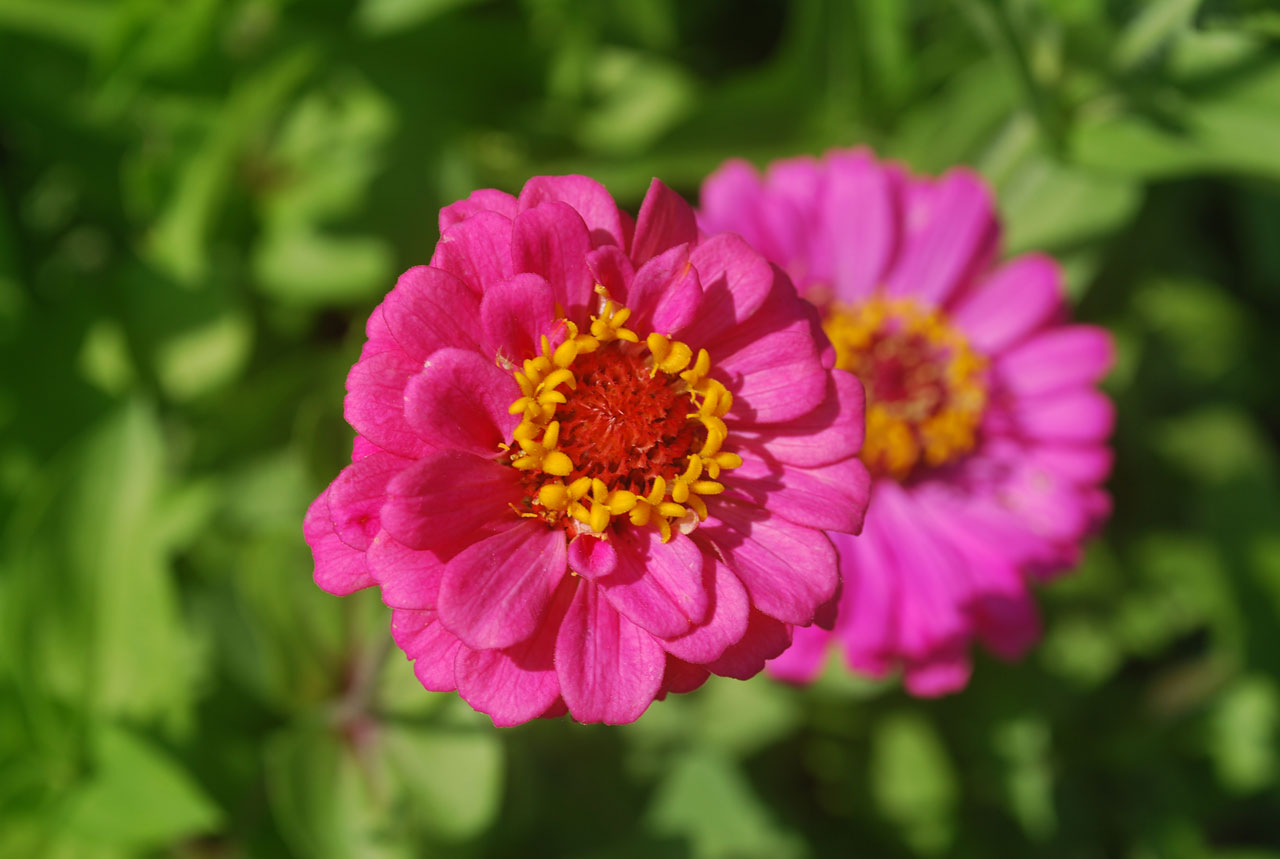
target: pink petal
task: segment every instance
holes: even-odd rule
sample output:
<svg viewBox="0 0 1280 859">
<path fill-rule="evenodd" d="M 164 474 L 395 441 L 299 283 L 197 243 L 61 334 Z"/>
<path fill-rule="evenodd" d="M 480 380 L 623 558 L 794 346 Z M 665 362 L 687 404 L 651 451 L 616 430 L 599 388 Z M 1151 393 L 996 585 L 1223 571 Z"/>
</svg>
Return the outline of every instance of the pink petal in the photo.
<svg viewBox="0 0 1280 859">
<path fill-rule="evenodd" d="M 926 213 L 909 211 L 909 217 L 924 217 L 923 227 L 908 232 L 899 258 L 890 275 L 886 290 L 889 295 L 916 297 L 937 306 L 945 304 L 950 296 L 981 272 L 989 263 L 998 243 L 999 227 L 989 189 L 981 177 L 969 170 L 959 169 L 951 171 L 939 180 L 929 196 Z"/>
<path fill-rule="evenodd" d="M 496 727 L 503 727 L 521 724 L 535 718 L 544 717 L 553 709 L 561 693 L 554 662 L 556 638 L 575 589 L 575 581 L 566 575 L 558 588 L 535 633 L 520 643 L 502 650 L 465 650 L 457 661 L 456 670 L 459 694 L 474 708 L 491 716 Z"/>
<path fill-rule="evenodd" d="M 326 488 L 308 508 L 303 523 L 304 538 L 312 550 L 314 561 L 314 582 L 323 590 L 337 595 L 344 596 L 376 583 L 368 572 L 364 552 L 353 549 L 339 539 L 329 514 L 328 495 L 330 490 Z"/>
<path fill-rule="evenodd" d="M 567 572 L 565 534 L 539 520 L 526 519 L 499 533 L 476 542 L 461 551 L 449 561 L 444 572 L 439 595 L 439 611 L 443 623 L 469 646 L 478 649 L 506 648 L 525 640 L 537 629 L 557 587 Z"/>
<path fill-rule="evenodd" d="M 357 434 L 353 437 L 352 456 L 352 462 L 356 462 L 382 450 L 367 439 Z"/>
<path fill-rule="evenodd" d="M 395 609 L 423 610 L 436 608 L 439 588 L 445 564 L 433 553 L 423 550 L 415 550 L 403 545 L 383 529 L 374 539 L 367 553 L 366 559 L 370 573 L 380 586 L 383 603 Z"/>
<path fill-rule="evenodd" d="M 1040 627 L 1038 615 L 1025 580 L 1018 568 L 1017 559 L 1000 544 L 986 541 L 945 508 L 919 498 L 919 508 L 926 513 L 928 527 L 935 529 L 960 555 L 968 567 L 969 577 L 974 583 L 973 594 L 967 608 L 974 621 L 976 630 L 988 648 L 1002 658 L 1013 659 L 1020 657 L 1039 637 Z"/>
<path fill-rule="evenodd" d="M 587 226 L 593 247 L 604 245 L 614 245 L 625 248 L 625 239 L 618 207 L 610 194 L 600 183 L 588 177 L 579 175 L 562 176 L 536 176 L 527 181 L 521 192 L 519 200 L 520 211 L 532 208 L 545 201 L 556 200 L 566 203 L 577 211 Z"/>
<path fill-rule="evenodd" d="M 928 529 L 920 526 L 922 516 L 906 491 L 893 482 L 882 481 L 877 484 L 868 524 L 873 516 L 880 519 L 881 546 L 891 554 L 901 584 L 899 604 L 899 644 L 905 656 L 915 659 L 969 640 L 971 627 L 961 608 L 969 602 L 973 587 L 962 562 L 951 549 Z"/>
<path fill-rule="evenodd" d="M 742 680 L 750 679 L 763 669 L 767 661 L 777 657 L 789 647 L 792 640 L 790 628 L 785 624 L 754 609 L 750 613 L 746 631 L 741 639 L 730 646 L 721 657 L 706 666 L 715 674 Z"/>
<path fill-rule="evenodd" d="M 808 306 L 795 295 L 794 289 L 783 273 L 775 269 L 777 279 L 769 300 L 751 319 L 708 344 L 713 363 L 713 375 L 722 381 L 735 397 L 727 419 L 757 423 L 777 423 L 795 419 L 815 409 L 826 395 L 828 374 L 817 347 L 827 341 L 810 315 Z"/>
<path fill-rule="evenodd" d="M 679 244 L 695 244 L 698 239 L 697 225 L 693 210 L 686 201 L 655 177 L 652 182 L 639 210 L 630 256 L 634 264 L 639 267 L 652 258 Z"/>
<path fill-rule="evenodd" d="M 905 583 L 894 565 L 875 520 L 869 517 L 863 533 L 857 538 L 841 534 L 830 535 L 839 554 L 843 583 L 840 607 L 834 632 L 842 647 L 847 664 L 855 671 L 874 677 L 883 676 L 896 661 L 899 604 L 905 592 Z"/>
<path fill-rule="evenodd" d="M 800 627 L 793 631 L 792 645 L 779 656 L 769 661 L 767 668 L 769 674 L 774 677 L 791 683 L 804 684 L 812 682 L 819 674 L 823 666 L 828 647 L 832 639 L 832 633 L 816 627 Z"/>
<path fill-rule="evenodd" d="M 849 303 L 868 298 L 880 285 L 899 244 L 900 204 L 891 174 L 882 168 L 865 151 L 833 153 L 827 157 L 827 177 L 819 217 L 829 259 L 816 264 L 816 268 L 829 276 L 836 298 Z"/>
<path fill-rule="evenodd" d="M 641 716 L 660 689 L 665 669 L 665 654 L 655 638 L 619 614 L 593 583 L 581 580 L 557 637 L 555 663 L 563 697 L 573 718 L 580 722 L 629 723 Z"/>
<path fill-rule="evenodd" d="M 703 296 L 697 272 L 690 261 L 689 245 L 678 245 L 651 259 L 636 273 L 625 294 L 625 303 L 634 313 L 627 325 L 644 336 L 647 332 L 654 331 L 667 335 L 686 326 L 693 318 Z"/>
<path fill-rule="evenodd" d="M 703 228 L 712 236 L 726 232 L 738 234 L 755 248 L 762 248 L 771 241 L 770 230 L 762 216 L 766 208 L 763 184 L 757 170 L 749 163 L 739 158 L 727 161 L 703 182 L 700 192 L 700 218 Z"/>
<path fill-rule="evenodd" d="M 643 629 L 660 638 L 671 638 L 688 632 L 692 624 L 704 621 L 709 605 L 709 593 L 703 577 L 704 558 L 698 547 L 685 535 L 677 533 L 670 542 L 663 544 L 654 528 L 635 533 L 633 529 L 616 537 L 616 568 L 607 575 L 594 579 L 605 596 L 622 615 Z"/>
<path fill-rule="evenodd" d="M 709 672 L 701 666 L 692 664 L 668 655 L 665 668 L 660 699 L 668 693 L 681 694 L 693 691 L 703 685 L 709 677 Z"/>
<path fill-rule="evenodd" d="M 981 352 L 996 355 L 1054 318 L 1061 308 L 1063 292 L 1061 273 L 1057 262 L 1047 256 L 1031 253 L 1003 265 L 975 289 L 960 298 L 951 315 L 951 320 L 966 333 L 971 345 Z"/>
<path fill-rule="evenodd" d="M 1076 389 L 1057 394 L 1023 398 L 1016 405 L 1016 417 L 1018 428 L 1027 436 L 1047 441 L 1080 443 L 1101 441 L 1111 434 L 1115 418 L 1114 406 L 1106 396 L 1093 389 Z"/>
<path fill-rule="evenodd" d="M 853 458 L 825 466 L 802 468 L 781 463 L 759 450 L 743 446 L 738 449 L 744 464 L 725 477 L 726 495 L 747 500 L 806 527 L 857 534 L 861 529 L 870 493 L 870 475 L 860 460 Z"/>
<path fill-rule="evenodd" d="M 817 217 L 820 199 L 827 176 L 817 160 L 809 155 L 775 161 L 769 165 L 765 178 L 768 202 L 763 213 L 773 240 L 765 245 L 755 244 L 766 257 L 789 269 L 794 264 L 806 278 L 815 275 L 814 264 L 817 260 L 815 250 L 819 242 Z"/>
<path fill-rule="evenodd" d="M 819 405 L 804 415 L 786 422 L 761 426 L 730 422 L 730 440 L 740 439 L 763 450 L 780 461 L 793 465 L 810 467 L 824 465 L 857 455 L 862 446 L 864 426 L 864 390 L 859 380 L 848 372 L 837 370 L 829 374 L 826 395 Z"/>
<path fill-rule="evenodd" d="M 493 285 L 511 277 L 513 273 L 512 242 L 513 229 L 511 217 L 493 212 L 479 212 L 443 231 L 431 261 L 431 267 L 446 271 L 461 281 L 476 295 L 480 295 Z"/>
<path fill-rule="evenodd" d="M 933 698 L 956 692 L 964 688 L 968 683 L 972 668 L 966 646 L 956 646 L 930 654 L 924 658 L 907 662 L 904 666 L 904 685 L 909 693 L 918 697 Z"/>
<path fill-rule="evenodd" d="M 586 264 L 586 257 L 591 248 L 587 229 L 580 215 L 568 204 L 549 200 L 523 212 L 516 218 L 512 236 L 512 252 L 514 267 L 517 272 L 528 272 L 540 275 L 551 285 L 554 296 L 571 318 L 585 318 L 594 283 Z"/>
<path fill-rule="evenodd" d="M 1018 394 L 1042 394 L 1092 384 L 1101 378 L 1113 364 L 1114 350 L 1110 334 L 1103 329 L 1091 326 L 1078 325 L 1057 327 L 1034 336 L 1000 356 L 996 364 L 996 372 L 1007 387 Z"/>
<path fill-rule="evenodd" d="M 418 458 L 430 448 L 408 423 L 404 413 L 404 392 L 410 378 L 421 369 L 421 363 L 410 360 L 399 348 L 371 355 L 360 360 L 351 368 L 346 381 L 347 395 L 344 402 L 344 412 L 347 422 L 362 436 L 381 449 L 408 458 Z"/>
<path fill-rule="evenodd" d="M 605 245 L 590 252 L 587 256 L 587 266 L 595 283 L 604 286 L 610 295 L 624 303 L 632 280 L 635 275 L 635 270 L 630 260 L 621 248 L 610 245 Z"/>
<path fill-rule="evenodd" d="M 738 235 L 721 234 L 699 244 L 690 256 L 702 287 L 703 297 L 694 321 L 677 334 L 692 346 L 705 345 L 719 335 L 751 317 L 765 302 L 774 286 L 774 269 Z"/>
<path fill-rule="evenodd" d="M 448 554 L 474 542 L 478 530 L 491 530 L 496 523 L 509 524 L 517 519 L 509 506 L 524 497 L 519 471 L 460 451 L 442 451 L 428 454 L 397 476 L 388 486 L 388 499 L 382 511 L 382 525 L 397 540 L 414 549 L 429 549 Z"/>
<path fill-rule="evenodd" d="M 444 207 L 439 214 L 439 229 L 441 234 L 456 224 L 481 212 L 495 212 L 513 220 L 518 210 L 517 199 L 511 195 L 494 189 L 481 189 L 474 192 L 467 198 Z"/>
<path fill-rule="evenodd" d="M 570 542 L 568 550 L 568 564 L 571 571 L 580 574 L 590 580 L 596 580 L 610 575 L 617 567 L 617 554 L 611 542 L 588 534 L 580 534 Z"/>
<path fill-rule="evenodd" d="M 708 607 L 707 619 L 685 635 L 664 640 L 661 645 L 672 655 L 687 662 L 705 664 L 719 659 L 730 646 L 738 642 L 746 633 L 751 609 L 746 590 L 731 570 L 707 552 L 707 568 L 712 578 L 710 592 L 713 598 Z"/>
<path fill-rule="evenodd" d="M 405 272 L 381 305 L 383 317 L 390 332 L 410 360 L 420 363 L 440 348 L 452 346 L 470 349 L 478 348 L 479 322 L 479 301 L 463 282 L 444 270 L 425 266 L 417 266 Z"/>
<path fill-rule="evenodd" d="M 402 610 L 393 610 L 391 628 L 393 639 L 409 660 L 414 662 L 414 674 L 426 690 L 436 692 L 449 692 L 456 688 L 455 672 L 454 668 L 458 655 L 466 650 L 462 643 L 439 623 L 434 612 Z"/>
<path fill-rule="evenodd" d="M 509 439 L 520 418 L 509 413 L 509 407 L 522 394 L 512 375 L 471 350 L 443 349 L 431 355 L 422 371 L 410 380 L 404 394 L 406 419 L 417 434 L 435 448 L 461 450 L 485 458 L 497 457 L 500 445 Z"/>
<path fill-rule="evenodd" d="M 381 452 L 352 464 L 342 471 L 330 487 L 328 494 L 329 511 L 335 531 L 343 542 L 359 551 L 367 550 L 373 538 L 380 529 L 379 512 L 385 500 L 387 483 L 397 474 L 411 464 L 410 460 Z"/>
<path fill-rule="evenodd" d="M 802 626 L 812 623 L 817 609 L 834 594 L 839 582 L 835 550 L 822 532 L 794 524 L 759 507 L 722 497 L 701 530 L 715 543 L 747 590 L 755 607 L 781 621 Z"/>
<path fill-rule="evenodd" d="M 524 273 L 494 285 L 482 296 L 481 317 L 485 354 L 502 357 L 517 365 L 538 352 L 540 336 L 551 334 L 555 325 L 554 296 L 549 284 L 538 275 Z"/>
<path fill-rule="evenodd" d="M 1036 446 L 1030 454 L 1035 463 L 1065 480 L 1078 484 L 1089 484 L 1104 481 L 1109 475 L 1114 459 L 1113 452 L 1105 446 L 1095 445 L 1044 444 Z"/>
</svg>

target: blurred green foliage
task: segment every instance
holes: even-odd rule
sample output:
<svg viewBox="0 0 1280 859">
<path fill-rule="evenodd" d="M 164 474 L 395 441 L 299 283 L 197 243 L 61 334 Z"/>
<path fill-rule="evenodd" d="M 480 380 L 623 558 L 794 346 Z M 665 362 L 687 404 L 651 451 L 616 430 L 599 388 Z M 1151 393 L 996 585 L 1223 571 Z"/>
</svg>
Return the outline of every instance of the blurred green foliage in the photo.
<svg viewBox="0 0 1280 859">
<path fill-rule="evenodd" d="M 0 646 L 0 856 L 234 856 L 863 856 L 1280 857 L 1280 385 L 1280 12 L 1269 0 L 866 0 L 862 2 L 474 0 L 0 0 Z M 423 693 L 403 659 L 388 658 L 387 613 L 371 593 L 340 601 L 315 589 L 299 527 L 305 507 L 350 452 L 341 410 L 344 373 L 358 352 L 364 316 L 403 268 L 430 258 L 438 207 L 485 185 L 514 190 L 532 173 L 583 172 L 598 176 L 631 208 L 655 174 L 687 194 L 726 156 L 766 159 L 861 142 L 928 172 L 970 162 L 997 187 L 1010 252 L 1043 247 L 1064 259 L 1079 314 L 1116 332 L 1121 360 L 1108 385 L 1120 405 L 1114 522 L 1076 574 L 1043 588 L 1046 641 L 1020 666 L 982 659 L 966 694 L 926 703 L 831 668 L 812 690 L 726 681 L 654 706 L 638 724 L 615 730 L 557 721 L 497 732 L 454 697 Z"/>
</svg>

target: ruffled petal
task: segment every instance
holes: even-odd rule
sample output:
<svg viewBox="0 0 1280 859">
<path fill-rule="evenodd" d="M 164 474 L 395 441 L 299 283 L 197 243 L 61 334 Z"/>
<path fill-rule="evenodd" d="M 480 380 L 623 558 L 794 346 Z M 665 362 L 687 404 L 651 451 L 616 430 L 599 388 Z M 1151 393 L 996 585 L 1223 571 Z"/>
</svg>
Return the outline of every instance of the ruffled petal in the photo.
<svg viewBox="0 0 1280 859">
<path fill-rule="evenodd" d="M 503 727 L 521 724 L 535 718 L 557 715 L 553 709 L 560 696 L 560 688 L 554 664 L 555 644 L 561 623 L 575 590 L 575 582 L 569 577 L 564 577 L 535 632 L 523 642 L 502 650 L 465 650 L 457 660 L 456 673 L 459 694 L 475 709 L 491 716 L 495 726 Z"/>
<path fill-rule="evenodd" d="M 477 540 L 477 532 L 492 531 L 497 523 L 509 524 L 516 517 L 509 507 L 523 496 L 518 473 L 515 469 L 459 451 L 432 452 L 403 471 L 388 486 L 388 497 L 382 512 L 382 525 L 397 540 L 412 548 L 433 550 L 446 555 Z"/>
<path fill-rule="evenodd" d="M 555 298 L 565 310 L 570 318 L 585 319 L 594 284 L 585 260 L 591 248 L 587 227 L 578 212 L 567 204 L 557 201 L 548 201 L 524 211 L 516 218 L 512 236 L 512 254 L 515 271 L 540 275 L 550 284 Z"/>
<path fill-rule="evenodd" d="M 825 534 L 790 522 L 759 507 L 722 497 L 700 531 L 717 546 L 747 590 L 755 607 L 781 621 L 802 626 L 812 623 L 817 609 L 834 594 L 839 583 L 835 551 Z"/>
<path fill-rule="evenodd" d="M 409 381 L 404 394 L 406 419 L 417 434 L 435 449 L 465 451 L 480 457 L 496 457 L 499 451 L 498 445 L 508 440 L 519 421 L 519 417 L 509 413 L 509 407 L 521 395 L 512 375 L 473 351 L 442 348 L 428 359 L 423 370 Z"/>
<path fill-rule="evenodd" d="M 605 245 L 590 252 L 587 256 L 587 265 L 594 283 L 604 286 L 611 296 L 625 304 L 630 286 L 635 274 L 634 266 L 621 248 L 610 245 Z"/>
<path fill-rule="evenodd" d="M 448 272 L 460 280 L 476 295 L 481 295 L 494 285 L 511 277 L 514 272 L 512 254 L 512 237 L 513 229 L 511 217 L 491 211 L 482 211 L 443 231 L 431 260 L 431 267 Z"/>
<path fill-rule="evenodd" d="M 375 537 L 366 555 L 369 572 L 380 586 L 382 599 L 385 604 L 396 609 L 424 610 L 436 608 L 439 589 L 445 565 L 433 552 L 411 549 L 393 538 L 383 529 Z"/>
<path fill-rule="evenodd" d="M 577 591 L 561 626 L 557 640 L 555 662 L 562 695 L 573 718 L 580 722 L 629 723 L 641 716 L 660 690 L 665 669 L 665 653 L 654 637 L 619 614 L 594 583 L 579 579 Z"/>
<path fill-rule="evenodd" d="M 346 384 L 347 395 L 344 401 L 344 416 L 357 433 L 381 449 L 408 458 L 418 458 L 430 448 L 408 423 L 404 413 L 404 394 L 410 378 L 421 369 L 421 363 L 410 360 L 399 348 L 370 355 L 357 362 L 348 373 Z"/>
<path fill-rule="evenodd" d="M 518 210 L 517 198 L 504 192 L 492 189 L 481 189 L 473 192 L 468 198 L 448 205 L 442 208 L 439 215 L 439 229 L 442 234 L 456 224 L 481 212 L 495 212 L 513 220 Z"/>
<path fill-rule="evenodd" d="M 458 655 L 466 649 L 459 640 L 440 624 L 434 612 L 428 611 L 394 610 L 392 614 L 391 632 L 396 644 L 414 664 L 414 674 L 426 690 L 436 692 L 448 692 L 456 689 L 455 665 Z"/>
<path fill-rule="evenodd" d="M 904 685 L 909 693 L 917 697 L 932 698 L 960 691 L 968 684 L 972 670 L 967 646 L 956 645 L 931 653 L 925 657 L 907 661 L 904 666 Z"/>
<path fill-rule="evenodd" d="M 741 439 L 779 461 L 797 466 L 812 467 L 825 465 L 857 455 L 863 445 L 865 393 L 861 382 L 849 372 L 839 370 L 829 373 L 826 395 L 818 406 L 798 418 L 769 425 L 765 428 L 730 420 L 730 439 Z"/>
<path fill-rule="evenodd" d="M 701 623 L 706 617 L 710 599 L 704 579 L 702 553 L 687 536 L 677 533 L 670 542 L 663 544 L 655 529 L 646 529 L 638 533 L 624 532 L 616 536 L 616 566 L 609 574 L 593 579 L 607 598 L 622 615 L 658 638 L 671 638 L 688 632 L 694 623 Z"/>
<path fill-rule="evenodd" d="M 456 347 L 475 350 L 479 344 L 479 300 L 462 281 L 442 269 L 416 265 L 400 276 L 395 287 L 382 303 L 382 315 L 391 334 L 409 359 L 419 363 L 441 348 Z"/>
<path fill-rule="evenodd" d="M 335 531 L 341 540 L 355 550 L 366 551 L 380 528 L 380 510 L 384 501 L 388 482 L 397 474 L 412 463 L 408 460 L 383 452 L 378 452 L 343 469 L 328 490 L 329 514 Z"/>
<path fill-rule="evenodd" d="M 439 594 L 439 611 L 443 623 L 470 647 L 480 649 L 506 648 L 525 640 L 537 629 L 556 589 L 567 572 L 566 545 L 563 532 L 550 528 L 542 521 L 526 519 L 499 533 L 473 543 L 451 559 L 445 568 Z"/>
<path fill-rule="evenodd" d="M 630 255 L 634 264 L 639 267 L 652 258 L 680 244 L 694 244 L 698 238 L 696 219 L 692 207 L 681 197 L 655 177 L 652 182 L 639 210 Z"/>
<path fill-rule="evenodd" d="M 791 284 L 780 270 L 775 269 L 776 280 L 769 301 L 748 321 L 706 345 L 714 357 L 716 375 L 735 397 L 727 418 L 739 422 L 772 423 L 796 419 L 816 408 L 825 397 L 829 375 L 818 349 L 826 340 L 806 304 L 797 297 Z"/>
<path fill-rule="evenodd" d="M 997 354 L 1053 319 L 1062 307 L 1063 295 L 1061 270 L 1055 260 L 1045 255 L 1029 254 L 1004 264 L 975 289 L 960 297 L 950 315 L 951 321 L 965 332 L 972 347 L 987 354 Z"/>
<path fill-rule="evenodd" d="M 531 178 L 522 189 L 519 199 L 520 211 L 532 208 L 545 201 L 556 200 L 567 204 L 577 211 L 587 226 L 592 246 L 613 245 L 625 248 L 625 238 L 618 206 L 607 190 L 596 180 L 580 175 L 540 176 Z"/>
<path fill-rule="evenodd" d="M 541 336 L 551 334 L 555 326 L 554 295 L 550 285 L 539 275 L 524 273 L 495 285 L 484 294 L 480 307 L 485 355 L 504 357 L 516 365 L 537 353 Z"/>
<path fill-rule="evenodd" d="M 328 488 L 308 507 L 303 524 L 304 538 L 312 550 L 314 562 L 313 580 L 323 590 L 340 596 L 344 596 L 376 583 L 368 572 L 364 552 L 351 548 L 339 538 L 329 514 L 328 497 Z"/>
<path fill-rule="evenodd" d="M 762 451 L 742 446 L 738 450 L 744 461 L 726 480 L 726 496 L 739 498 L 756 504 L 805 527 L 856 534 L 861 530 L 870 492 L 871 477 L 862 461 L 853 458 L 820 467 L 804 468 L 780 463 Z"/>
<path fill-rule="evenodd" d="M 690 663 L 705 664 L 719 659 L 729 647 L 740 640 L 746 632 L 751 608 L 747 593 L 741 582 L 726 565 L 717 560 L 708 552 L 704 552 L 705 569 L 711 583 L 708 589 L 711 597 L 706 620 L 684 635 L 661 642 L 668 653 Z"/>
<path fill-rule="evenodd" d="M 908 214 L 909 219 L 919 221 L 923 226 L 908 233 L 903 244 L 901 255 L 889 276 L 886 293 L 896 296 L 911 296 L 936 306 L 942 306 L 990 263 L 999 240 L 999 226 L 990 192 L 982 178 L 968 169 L 956 169 L 943 176 Z"/>
<path fill-rule="evenodd" d="M 693 321 L 678 333 L 679 337 L 694 346 L 703 345 L 748 319 L 764 304 L 774 286 L 775 275 L 772 266 L 739 236 L 727 233 L 715 236 L 697 246 L 689 258 L 697 271 L 703 294 L 701 304 Z"/>
<path fill-rule="evenodd" d="M 643 265 L 635 275 L 625 293 L 625 304 L 634 312 L 628 325 L 639 332 L 655 331 L 668 335 L 686 325 L 693 319 L 701 301 L 702 293 L 697 271 L 692 267 L 688 245 L 678 245 L 653 258 Z"/>
<path fill-rule="evenodd" d="M 746 630 L 742 637 L 728 648 L 720 658 L 708 664 L 708 669 L 715 674 L 742 680 L 750 679 L 763 669 L 767 661 L 777 657 L 789 647 L 792 641 L 791 630 L 787 625 L 753 608 L 750 613 Z"/>
</svg>

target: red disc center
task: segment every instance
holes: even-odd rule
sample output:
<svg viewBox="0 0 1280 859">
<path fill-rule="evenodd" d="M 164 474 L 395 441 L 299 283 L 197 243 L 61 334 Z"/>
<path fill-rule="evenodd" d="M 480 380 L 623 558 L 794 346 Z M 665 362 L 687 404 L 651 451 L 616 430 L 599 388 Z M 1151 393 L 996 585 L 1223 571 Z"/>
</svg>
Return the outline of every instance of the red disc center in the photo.
<svg viewBox="0 0 1280 859">
<path fill-rule="evenodd" d="M 600 479 L 612 489 L 623 489 L 644 495 L 657 475 L 669 481 L 683 471 L 688 454 L 702 448 L 707 432 L 699 421 L 686 419 L 693 408 L 687 392 L 673 388 L 671 377 L 661 371 L 652 375 L 643 357 L 616 343 L 607 343 L 594 352 L 578 355 L 573 365 L 578 388 L 566 392 L 567 402 L 556 409 L 560 428 L 559 449 L 569 456 L 576 467 L 566 482 L 585 476 Z"/>
</svg>

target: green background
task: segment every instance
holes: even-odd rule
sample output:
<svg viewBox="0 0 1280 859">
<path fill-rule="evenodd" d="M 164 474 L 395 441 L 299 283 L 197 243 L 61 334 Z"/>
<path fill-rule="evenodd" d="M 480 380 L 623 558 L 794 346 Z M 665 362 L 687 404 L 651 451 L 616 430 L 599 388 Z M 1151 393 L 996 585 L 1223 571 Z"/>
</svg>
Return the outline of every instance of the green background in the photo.
<svg viewBox="0 0 1280 859">
<path fill-rule="evenodd" d="M 1280 432 L 1280 13 L 1272 2 L 1067 0 L 806 2 L 303 0 L 0 0 L 0 855 L 7 857 L 816 856 L 1280 857 L 1280 490 L 1275 453 Z M 339 600 L 314 588 L 300 526 L 305 507 L 348 457 L 351 433 L 341 418 L 344 373 L 359 352 L 364 318 L 402 269 L 431 257 L 438 207 L 483 186 L 515 190 L 533 173 L 584 172 L 603 180 L 632 211 L 654 174 L 694 199 L 700 179 L 728 156 L 766 160 L 861 142 L 926 172 L 968 162 L 997 188 L 1009 253 L 1045 248 L 1065 261 L 1077 314 L 1114 331 L 1120 359 L 1106 386 L 1119 403 L 1113 519 L 1076 574 L 1042 589 L 1046 639 L 1017 666 L 979 657 L 972 687 L 953 698 L 923 702 L 831 667 L 812 689 L 717 680 L 621 729 L 551 721 L 498 732 L 453 696 L 424 693 L 389 643 L 387 613 L 373 592 Z"/>
</svg>

